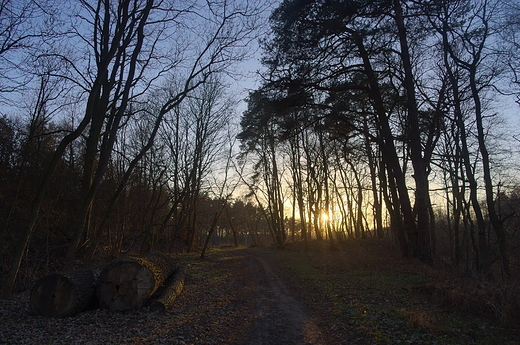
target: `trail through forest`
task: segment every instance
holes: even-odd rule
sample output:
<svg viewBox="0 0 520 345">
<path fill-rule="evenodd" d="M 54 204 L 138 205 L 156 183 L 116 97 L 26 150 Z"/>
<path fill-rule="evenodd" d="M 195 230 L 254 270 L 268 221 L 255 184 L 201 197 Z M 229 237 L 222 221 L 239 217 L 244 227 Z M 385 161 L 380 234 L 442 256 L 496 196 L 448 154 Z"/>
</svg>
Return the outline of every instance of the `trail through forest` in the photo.
<svg viewBox="0 0 520 345">
<path fill-rule="evenodd" d="M 288 244 L 284 250 L 271 247 L 211 250 L 204 261 L 194 255 L 182 256 L 189 266 L 184 290 L 172 308 L 163 313 L 151 312 L 145 308 L 125 313 L 95 309 L 60 319 L 52 319 L 31 315 L 28 306 L 29 292 L 18 293 L 9 299 L 0 301 L 0 344 L 229 344 L 233 345 L 302 344 L 332 345 L 339 344 L 518 344 L 520 339 L 518 327 L 504 325 L 497 320 L 486 316 L 486 310 L 464 311 L 435 295 L 432 289 L 439 278 L 434 270 L 417 261 L 400 259 L 395 253 L 389 241 L 359 240 L 345 243 L 332 252 L 326 243 L 313 242 L 306 251 L 302 243 Z"/>
<path fill-rule="evenodd" d="M 256 285 L 254 296 L 258 301 L 257 305 L 252 309 L 253 325 L 247 344 L 252 345 L 277 344 L 320 344 L 321 340 L 315 324 L 309 318 L 303 310 L 303 307 L 291 295 L 278 275 L 274 273 L 265 260 L 256 255 L 248 257 L 247 264 L 253 273 L 251 276 L 251 284 Z"/>
</svg>

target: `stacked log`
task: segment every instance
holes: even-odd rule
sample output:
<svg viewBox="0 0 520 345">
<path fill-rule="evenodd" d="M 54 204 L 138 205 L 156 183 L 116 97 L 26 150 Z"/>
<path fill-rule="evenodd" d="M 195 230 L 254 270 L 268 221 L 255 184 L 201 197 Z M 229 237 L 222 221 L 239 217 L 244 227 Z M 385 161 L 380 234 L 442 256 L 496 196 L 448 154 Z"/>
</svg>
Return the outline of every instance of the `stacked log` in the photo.
<svg viewBox="0 0 520 345">
<path fill-rule="evenodd" d="M 95 302 L 96 272 L 100 267 L 84 269 L 74 271 L 67 273 L 56 273 L 47 275 L 38 280 L 31 291 L 30 300 L 30 306 L 32 311 L 38 315 L 50 317 L 61 317 L 73 315 L 86 309 Z"/>
<path fill-rule="evenodd" d="M 168 277 L 172 275 L 176 267 L 175 262 L 171 257 L 156 253 L 152 253 L 144 257 L 132 257 L 117 259 L 113 261 L 105 267 L 100 276 L 96 291 L 96 294 L 101 308 L 120 311 L 131 310 L 140 308 L 144 306 L 152 295 L 164 284 Z"/>
<path fill-rule="evenodd" d="M 73 315 L 90 307 L 98 306 L 102 308 L 121 311 L 137 309 L 148 303 L 151 311 L 164 311 L 172 306 L 183 289 L 187 268 L 185 264 L 180 264 L 170 256 L 155 253 L 151 253 L 144 257 L 130 257 L 117 259 L 105 266 L 101 266 L 64 273 L 55 273 L 44 276 L 36 283 L 31 292 L 30 301 L 30 307 L 35 314 L 50 317 L 61 317 Z"/>
<path fill-rule="evenodd" d="M 184 283 L 187 270 L 186 265 L 180 264 L 173 275 L 168 280 L 160 291 L 158 291 L 157 298 L 152 300 L 149 307 L 150 311 L 165 312 L 167 309 L 172 307 L 176 299 L 181 293 L 184 287 Z"/>
</svg>

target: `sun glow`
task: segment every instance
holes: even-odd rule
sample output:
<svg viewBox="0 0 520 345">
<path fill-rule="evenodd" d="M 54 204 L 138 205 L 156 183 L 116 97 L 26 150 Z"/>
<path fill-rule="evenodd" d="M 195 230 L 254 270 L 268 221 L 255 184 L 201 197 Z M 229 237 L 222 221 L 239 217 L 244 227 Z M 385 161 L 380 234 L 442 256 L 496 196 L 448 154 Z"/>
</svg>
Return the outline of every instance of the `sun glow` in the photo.
<svg viewBox="0 0 520 345">
<path fill-rule="evenodd" d="M 328 213 L 326 211 L 322 211 L 324 212 L 321 212 L 321 217 L 322 221 L 327 222 L 332 220 Z"/>
</svg>

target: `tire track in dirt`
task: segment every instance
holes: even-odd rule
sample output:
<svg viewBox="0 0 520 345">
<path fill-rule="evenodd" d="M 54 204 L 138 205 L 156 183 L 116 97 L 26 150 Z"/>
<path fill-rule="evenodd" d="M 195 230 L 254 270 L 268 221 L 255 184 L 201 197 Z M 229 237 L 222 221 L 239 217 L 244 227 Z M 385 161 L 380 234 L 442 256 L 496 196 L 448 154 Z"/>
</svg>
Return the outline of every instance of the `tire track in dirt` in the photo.
<svg viewBox="0 0 520 345">
<path fill-rule="evenodd" d="M 257 286 L 254 292 L 257 303 L 255 307 L 251 310 L 252 316 L 252 328 L 246 345 L 291 344 L 297 345 L 306 344 L 320 345 L 324 343 L 319 335 L 320 333 L 317 327 L 308 316 L 301 305 L 291 295 L 280 277 L 274 272 L 266 261 L 259 256 L 255 255 L 248 255 L 246 259 L 247 271 L 251 272 L 251 282 Z"/>
</svg>

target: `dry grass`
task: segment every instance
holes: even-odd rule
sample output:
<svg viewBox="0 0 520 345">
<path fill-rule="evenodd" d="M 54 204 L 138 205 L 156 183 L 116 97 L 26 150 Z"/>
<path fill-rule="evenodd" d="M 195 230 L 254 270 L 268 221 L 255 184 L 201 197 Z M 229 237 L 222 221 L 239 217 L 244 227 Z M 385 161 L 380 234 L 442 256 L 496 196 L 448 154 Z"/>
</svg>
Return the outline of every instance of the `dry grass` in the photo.
<svg viewBox="0 0 520 345">
<path fill-rule="evenodd" d="M 434 287 L 433 296 L 440 303 L 480 316 L 500 321 L 501 323 L 513 325 L 520 323 L 520 287 L 515 284 L 507 284 L 496 282 L 484 282 L 473 279 L 465 279 L 452 275 L 443 279 L 439 279 L 432 282 Z"/>
<path fill-rule="evenodd" d="M 296 276 L 292 287 L 301 296 L 313 296 L 314 300 L 302 299 L 310 308 L 319 311 L 324 324 L 335 325 L 331 332 L 335 334 L 338 344 L 402 344 L 406 343 L 421 344 L 518 344 L 520 337 L 519 322 L 515 315 L 517 307 L 509 302 L 518 298 L 518 292 L 507 286 L 498 289 L 497 284 L 484 284 L 468 279 L 462 279 L 456 274 L 450 273 L 444 268 L 427 266 L 419 261 L 403 259 L 397 256 L 391 241 L 369 239 L 348 241 L 337 250 L 330 251 L 327 245 L 310 243 L 307 251 L 301 243 L 290 244 L 285 251 L 264 250 L 285 267 L 288 272 Z M 342 342 L 346 333 L 351 337 L 347 342 Z M 323 297 L 316 300 L 316 294 Z"/>
</svg>

